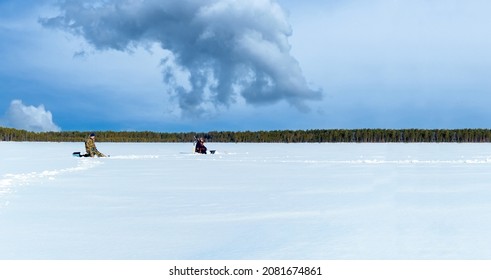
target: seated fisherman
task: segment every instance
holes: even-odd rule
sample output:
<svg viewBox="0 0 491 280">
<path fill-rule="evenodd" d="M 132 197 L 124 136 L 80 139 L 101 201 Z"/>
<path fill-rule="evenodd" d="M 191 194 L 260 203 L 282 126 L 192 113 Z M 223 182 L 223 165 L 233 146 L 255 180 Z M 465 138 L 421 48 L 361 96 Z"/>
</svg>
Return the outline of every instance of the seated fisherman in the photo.
<svg viewBox="0 0 491 280">
<path fill-rule="evenodd" d="M 106 156 L 97 150 L 95 143 L 95 134 L 93 133 L 91 133 L 89 137 L 85 142 L 85 146 L 87 155 L 91 157 L 96 157 L 94 156 L 102 157 L 106 157 Z"/>
<path fill-rule="evenodd" d="M 207 149 L 204 145 L 204 141 L 205 142 L 203 137 L 199 138 L 196 144 L 195 151 L 196 153 L 205 154 L 207 153 Z"/>
</svg>

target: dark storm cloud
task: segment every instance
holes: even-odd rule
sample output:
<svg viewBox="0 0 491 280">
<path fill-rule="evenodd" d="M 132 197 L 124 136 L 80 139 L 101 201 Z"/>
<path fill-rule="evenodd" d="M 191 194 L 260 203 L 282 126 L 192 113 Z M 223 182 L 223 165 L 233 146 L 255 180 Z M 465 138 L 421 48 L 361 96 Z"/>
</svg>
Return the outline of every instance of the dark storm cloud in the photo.
<svg viewBox="0 0 491 280">
<path fill-rule="evenodd" d="M 161 61 L 162 65 L 164 81 L 169 87 L 172 95 L 178 102 L 183 113 L 196 114 L 212 111 L 218 107 L 226 107 L 238 101 L 240 95 L 249 104 L 270 104 L 284 100 L 300 110 L 306 110 L 305 101 L 321 99 L 321 90 L 313 90 L 308 86 L 297 61 L 290 53 L 290 46 L 288 39 L 292 32 L 285 13 L 275 1 L 267 0 L 160 0 L 128 0 L 120 1 L 108 0 L 106 1 L 64 1 L 60 3 L 60 12 L 58 16 L 40 20 L 44 26 L 63 30 L 82 37 L 98 50 L 117 50 L 127 52 L 157 43 L 167 52 Z"/>
</svg>

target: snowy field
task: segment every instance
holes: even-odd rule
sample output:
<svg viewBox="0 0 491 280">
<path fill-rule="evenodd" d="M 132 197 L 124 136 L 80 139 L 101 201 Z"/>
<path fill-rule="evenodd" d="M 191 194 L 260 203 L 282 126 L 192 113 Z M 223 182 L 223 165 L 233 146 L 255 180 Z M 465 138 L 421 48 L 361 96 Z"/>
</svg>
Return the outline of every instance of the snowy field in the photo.
<svg viewBox="0 0 491 280">
<path fill-rule="evenodd" d="M 239 144 L 207 143 L 208 148 L 218 150 L 213 156 L 192 154 L 192 143 L 172 144 L 132 144 L 98 143 L 99 150 L 112 156 L 108 158 L 73 158 L 72 151 L 83 151 L 83 143 L 22 143 L 0 142 L 2 157 L 0 167 L 0 259 L 161 259 L 165 260 L 298 259 L 491 259 L 491 144 Z"/>
</svg>

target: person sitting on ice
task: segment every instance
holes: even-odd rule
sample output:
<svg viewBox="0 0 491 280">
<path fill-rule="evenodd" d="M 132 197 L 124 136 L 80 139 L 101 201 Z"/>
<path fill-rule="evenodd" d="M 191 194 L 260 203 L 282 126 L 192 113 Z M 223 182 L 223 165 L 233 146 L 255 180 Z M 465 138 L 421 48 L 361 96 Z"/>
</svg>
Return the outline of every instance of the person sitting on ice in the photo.
<svg viewBox="0 0 491 280">
<path fill-rule="evenodd" d="M 85 141 L 86 155 L 92 157 L 98 156 L 99 157 L 105 157 L 107 156 L 97 150 L 95 143 L 95 134 L 93 133 L 91 133 L 88 139 Z"/>
<path fill-rule="evenodd" d="M 205 154 L 207 153 L 207 149 L 204 145 L 205 140 L 204 139 L 202 136 L 201 138 L 199 138 L 196 144 L 195 151 L 196 153 Z"/>
</svg>

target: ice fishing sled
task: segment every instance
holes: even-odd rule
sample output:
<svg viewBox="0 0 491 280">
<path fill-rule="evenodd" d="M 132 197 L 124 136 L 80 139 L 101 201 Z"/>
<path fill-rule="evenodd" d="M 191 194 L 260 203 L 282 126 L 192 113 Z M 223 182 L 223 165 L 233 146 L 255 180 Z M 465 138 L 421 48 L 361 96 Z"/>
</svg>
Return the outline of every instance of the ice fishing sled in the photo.
<svg viewBox="0 0 491 280">
<path fill-rule="evenodd" d="M 90 157 L 90 155 L 88 154 L 81 154 L 81 152 L 74 152 L 71 154 L 75 157 Z"/>
</svg>

